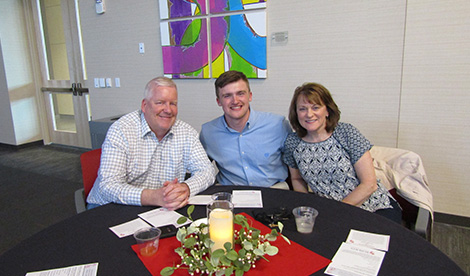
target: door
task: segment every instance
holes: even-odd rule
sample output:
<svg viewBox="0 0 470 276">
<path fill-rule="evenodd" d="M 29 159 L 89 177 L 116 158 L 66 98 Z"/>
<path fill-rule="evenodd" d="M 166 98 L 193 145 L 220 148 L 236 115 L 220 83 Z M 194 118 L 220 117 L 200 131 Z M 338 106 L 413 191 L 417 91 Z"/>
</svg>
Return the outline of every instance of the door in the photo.
<svg viewBox="0 0 470 276">
<path fill-rule="evenodd" d="M 91 141 L 88 121 L 92 118 L 89 106 L 89 96 L 88 89 L 82 86 L 86 77 L 85 60 L 82 45 L 79 17 L 78 0 L 31 0 L 33 10 L 42 79 L 41 89 L 44 99 L 47 116 L 49 140 L 52 143 L 87 148 L 91 148 Z"/>
</svg>

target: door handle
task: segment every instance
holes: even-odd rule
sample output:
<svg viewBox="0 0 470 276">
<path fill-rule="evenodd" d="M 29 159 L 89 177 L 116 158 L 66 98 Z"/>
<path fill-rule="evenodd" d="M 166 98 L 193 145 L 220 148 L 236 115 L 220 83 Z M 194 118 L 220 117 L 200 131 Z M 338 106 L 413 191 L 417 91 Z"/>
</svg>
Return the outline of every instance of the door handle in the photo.
<svg viewBox="0 0 470 276">
<path fill-rule="evenodd" d="M 87 93 L 89 92 L 88 88 L 82 88 L 82 84 L 80 83 L 74 83 L 76 84 L 75 87 L 76 94 L 73 95 L 76 95 L 81 96 L 84 94 L 82 93 Z"/>
<path fill-rule="evenodd" d="M 77 83 L 72 83 L 72 92 L 74 96 L 77 96 Z"/>
<path fill-rule="evenodd" d="M 72 87 L 70 88 L 66 88 L 46 87 L 42 87 L 41 90 L 43 92 L 49 92 L 68 93 L 72 92 L 74 96 L 81 96 L 84 94 L 82 93 L 87 93 L 89 92 L 88 88 L 83 88 L 81 84 L 82 83 L 72 83 Z"/>
</svg>

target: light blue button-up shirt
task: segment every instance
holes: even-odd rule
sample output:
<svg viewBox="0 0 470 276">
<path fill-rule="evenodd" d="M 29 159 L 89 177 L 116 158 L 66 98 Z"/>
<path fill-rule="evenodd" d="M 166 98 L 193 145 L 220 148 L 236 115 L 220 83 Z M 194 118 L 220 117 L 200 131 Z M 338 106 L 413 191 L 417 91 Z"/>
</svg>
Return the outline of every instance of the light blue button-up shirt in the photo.
<svg viewBox="0 0 470 276">
<path fill-rule="evenodd" d="M 226 122 L 224 116 L 219 117 L 207 123 L 203 124 L 200 136 L 200 140 L 210 159 L 215 160 L 219 171 L 217 175 L 217 181 L 223 185 L 237 185 L 269 187 L 279 182 L 285 181 L 287 177 L 287 167 L 283 162 L 281 157 L 284 141 L 288 134 L 292 132 L 291 128 L 285 117 L 276 114 L 264 112 L 257 112 L 251 109 L 249 119 L 241 133 L 229 127 Z"/>
</svg>

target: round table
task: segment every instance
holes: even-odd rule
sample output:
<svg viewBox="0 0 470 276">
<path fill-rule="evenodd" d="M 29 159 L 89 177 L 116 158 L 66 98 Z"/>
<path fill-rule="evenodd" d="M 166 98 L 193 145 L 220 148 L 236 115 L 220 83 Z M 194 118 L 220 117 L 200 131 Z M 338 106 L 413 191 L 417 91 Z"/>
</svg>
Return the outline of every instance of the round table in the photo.
<svg viewBox="0 0 470 276">
<path fill-rule="evenodd" d="M 255 212 L 282 207 L 291 211 L 294 207 L 303 205 L 315 207 L 319 212 L 312 234 L 301 234 L 296 231 L 294 219 L 284 222 L 283 234 L 291 240 L 296 242 L 324 257 L 332 259 L 339 247 L 346 239 L 351 229 L 380 234 L 390 235 L 389 249 L 384 259 L 378 275 L 467 275 L 454 262 L 430 243 L 413 232 L 400 225 L 380 216 L 343 203 L 319 197 L 312 194 L 305 194 L 292 191 L 267 188 L 231 186 L 213 186 L 200 194 L 211 194 L 219 191 L 246 190 L 262 190 L 263 209 L 236 208 L 235 213 L 245 212 L 253 217 Z M 151 275 L 130 247 L 136 242 L 132 236 L 120 239 L 108 228 L 137 218 L 138 214 L 156 208 L 109 204 L 81 213 L 48 228 L 15 246 L 0 257 L 0 270 L 2 275 L 24 275 L 28 272 L 99 262 L 98 275 Z M 205 206 L 198 205 L 192 215 L 193 219 L 205 217 Z M 176 211 L 186 216 L 186 207 Z M 312 275 L 323 275 L 324 269 Z"/>
</svg>

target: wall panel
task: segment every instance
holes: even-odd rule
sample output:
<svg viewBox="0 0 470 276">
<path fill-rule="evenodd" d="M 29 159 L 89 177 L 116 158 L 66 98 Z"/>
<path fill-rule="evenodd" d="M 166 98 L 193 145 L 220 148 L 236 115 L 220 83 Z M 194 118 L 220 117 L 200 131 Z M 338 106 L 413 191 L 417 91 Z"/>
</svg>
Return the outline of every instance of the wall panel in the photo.
<svg viewBox="0 0 470 276">
<path fill-rule="evenodd" d="M 470 216 L 470 206 L 469 202 L 470 188 L 466 174 L 470 163 L 470 124 L 468 120 L 468 110 L 470 103 L 470 16 L 470 1 L 410 1 L 408 5 L 406 30 L 403 87 L 398 146 L 419 152 L 422 156 L 434 197 L 435 209 L 440 212 Z"/>
</svg>

